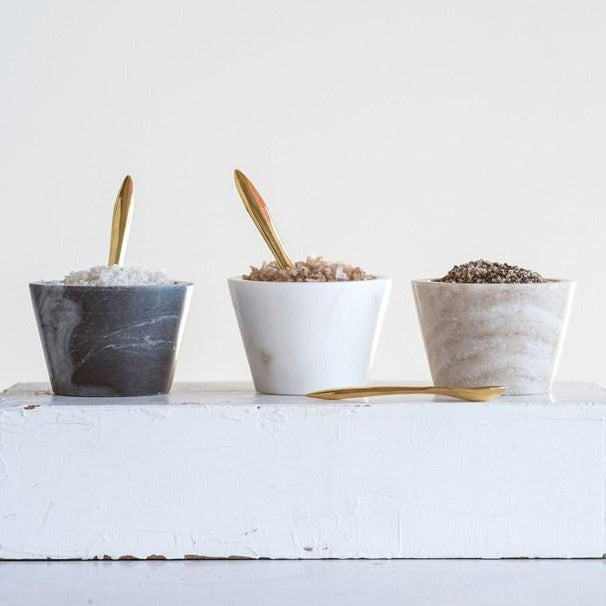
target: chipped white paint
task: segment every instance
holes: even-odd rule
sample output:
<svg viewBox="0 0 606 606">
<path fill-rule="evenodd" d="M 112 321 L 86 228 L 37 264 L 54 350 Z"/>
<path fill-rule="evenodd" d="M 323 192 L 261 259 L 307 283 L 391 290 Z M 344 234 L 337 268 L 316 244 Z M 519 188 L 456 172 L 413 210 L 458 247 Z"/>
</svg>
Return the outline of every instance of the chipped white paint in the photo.
<svg viewBox="0 0 606 606">
<path fill-rule="evenodd" d="M 310 401 L 299 397 L 261 396 L 234 385 L 177 385 L 171 396 L 139 399 L 90 399 L 51 397 L 33 385 L 17 386 L 0 397 L 0 558 L 189 557 L 352 558 L 363 557 L 600 557 L 606 552 L 604 511 L 606 434 L 606 390 L 591 384 L 557 384 L 552 400 L 544 396 L 507 397 L 489 404 L 460 403 L 423 397 L 341 403 Z"/>
</svg>

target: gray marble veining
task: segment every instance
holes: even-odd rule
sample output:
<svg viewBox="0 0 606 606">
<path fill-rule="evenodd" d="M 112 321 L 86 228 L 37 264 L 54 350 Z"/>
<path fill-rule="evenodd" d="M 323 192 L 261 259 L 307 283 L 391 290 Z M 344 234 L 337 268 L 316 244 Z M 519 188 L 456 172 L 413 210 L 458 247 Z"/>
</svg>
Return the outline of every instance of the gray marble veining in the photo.
<svg viewBox="0 0 606 606">
<path fill-rule="evenodd" d="M 193 286 L 184 282 L 170 285 L 119 287 L 66 286 L 59 283 L 32 283 L 30 290 L 52 387 L 55 394 L 85 396 L 135 396 L 168 393 L 172 383 L 179 346 Z"/>
</svg>

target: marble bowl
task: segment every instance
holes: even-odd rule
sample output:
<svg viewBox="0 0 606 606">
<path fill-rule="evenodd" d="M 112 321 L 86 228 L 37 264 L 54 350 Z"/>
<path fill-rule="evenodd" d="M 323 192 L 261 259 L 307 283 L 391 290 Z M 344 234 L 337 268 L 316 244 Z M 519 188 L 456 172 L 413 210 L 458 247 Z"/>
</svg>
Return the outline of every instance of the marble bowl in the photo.
<svg viewBox="0 0 606 606">
<path fill-rule="evenodd" d="M 184 282 L 165 285 L 117 286 L 67 286 L 60 283 L 42 282 L 29 285 L 53 392 L 58 395 L 79 396 L 136 396 L 164 394 L 170 391 L 193 285 Z"/>
<path fill-rule="evenodd" d="M 251 281 L 233 277 L 228 283 L 255 387 L 260 393 L 300 395 L 322 389 L 365 384 L 375 351 L 392 281 L 384 277 L 362 281 L 296 283 Z"/>
<path fill-rule="evenodd" d="M 505 385 L 510 395 L 549 393 L 556 372 L 574 293 L 575 283 L 567 280 L 552 280 L 542 283 L 516 284 L 476 284 L 446 283 L 430 280 L 419 280 L 412 283 L 419 318 L 429 364 L 434 384 L 444 386 L 462 386 Z"/>
</svg>

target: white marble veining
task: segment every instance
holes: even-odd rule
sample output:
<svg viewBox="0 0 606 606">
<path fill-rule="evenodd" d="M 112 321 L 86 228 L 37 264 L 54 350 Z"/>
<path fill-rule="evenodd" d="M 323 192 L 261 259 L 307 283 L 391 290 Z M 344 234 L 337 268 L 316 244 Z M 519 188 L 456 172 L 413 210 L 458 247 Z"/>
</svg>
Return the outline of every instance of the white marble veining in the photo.
<svg viewBox="0 0 606 606">
<path fill-rule="evenodd" d="M 297 283 L 248 281 L 240 278 L 229 279 L 230 291 L 255 386 L 259 392 L 278 394 L 303 394 L 327 388 L 365 384 L 377 344 L 392 280 L 383 278 L 361 281 Z"/>
<path fill-rule="evenodd" d="M 435 384 L 447 386 L 506 385 L 510 394 L 531 394 L 548 392 L 553 382 L 565 334 L 574 291 L 574 281 L 549 281 L 544 283 L 518 284 L 456 284 L 425 280 L 413 282 L 413 289 L 432 377 Z"/>
<path fill-rule="evenodd" d="M 72 396 L 100 396 L 133 395 L 167 393 L 171 386 L 193 286 L 188 283 L 157 285 L 110 286 L 65 285 L 61 283 L 42 282 L 29 284 L 31 295 L 51 383 L 55 393 Z"/>
</svg>

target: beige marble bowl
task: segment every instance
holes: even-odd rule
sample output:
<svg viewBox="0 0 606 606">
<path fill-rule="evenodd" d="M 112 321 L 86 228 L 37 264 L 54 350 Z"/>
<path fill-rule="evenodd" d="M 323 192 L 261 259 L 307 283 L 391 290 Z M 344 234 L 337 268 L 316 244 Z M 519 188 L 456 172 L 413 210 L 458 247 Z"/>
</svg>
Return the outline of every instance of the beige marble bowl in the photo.
<svg viewBox="0 0 606 606">
<path fill-rule="evenodd" d="M 511 395 L 544 393 L 549 392 L 557 368 L 576 283 L 566 280 L 552 280 L 542 283 L 516 284 L 473 284 L 445 283 L 432 280 L 416 280 L 412 285 L 423 337 L 434 385 L 451 386 L 505 385 Z"/>
</svg>

